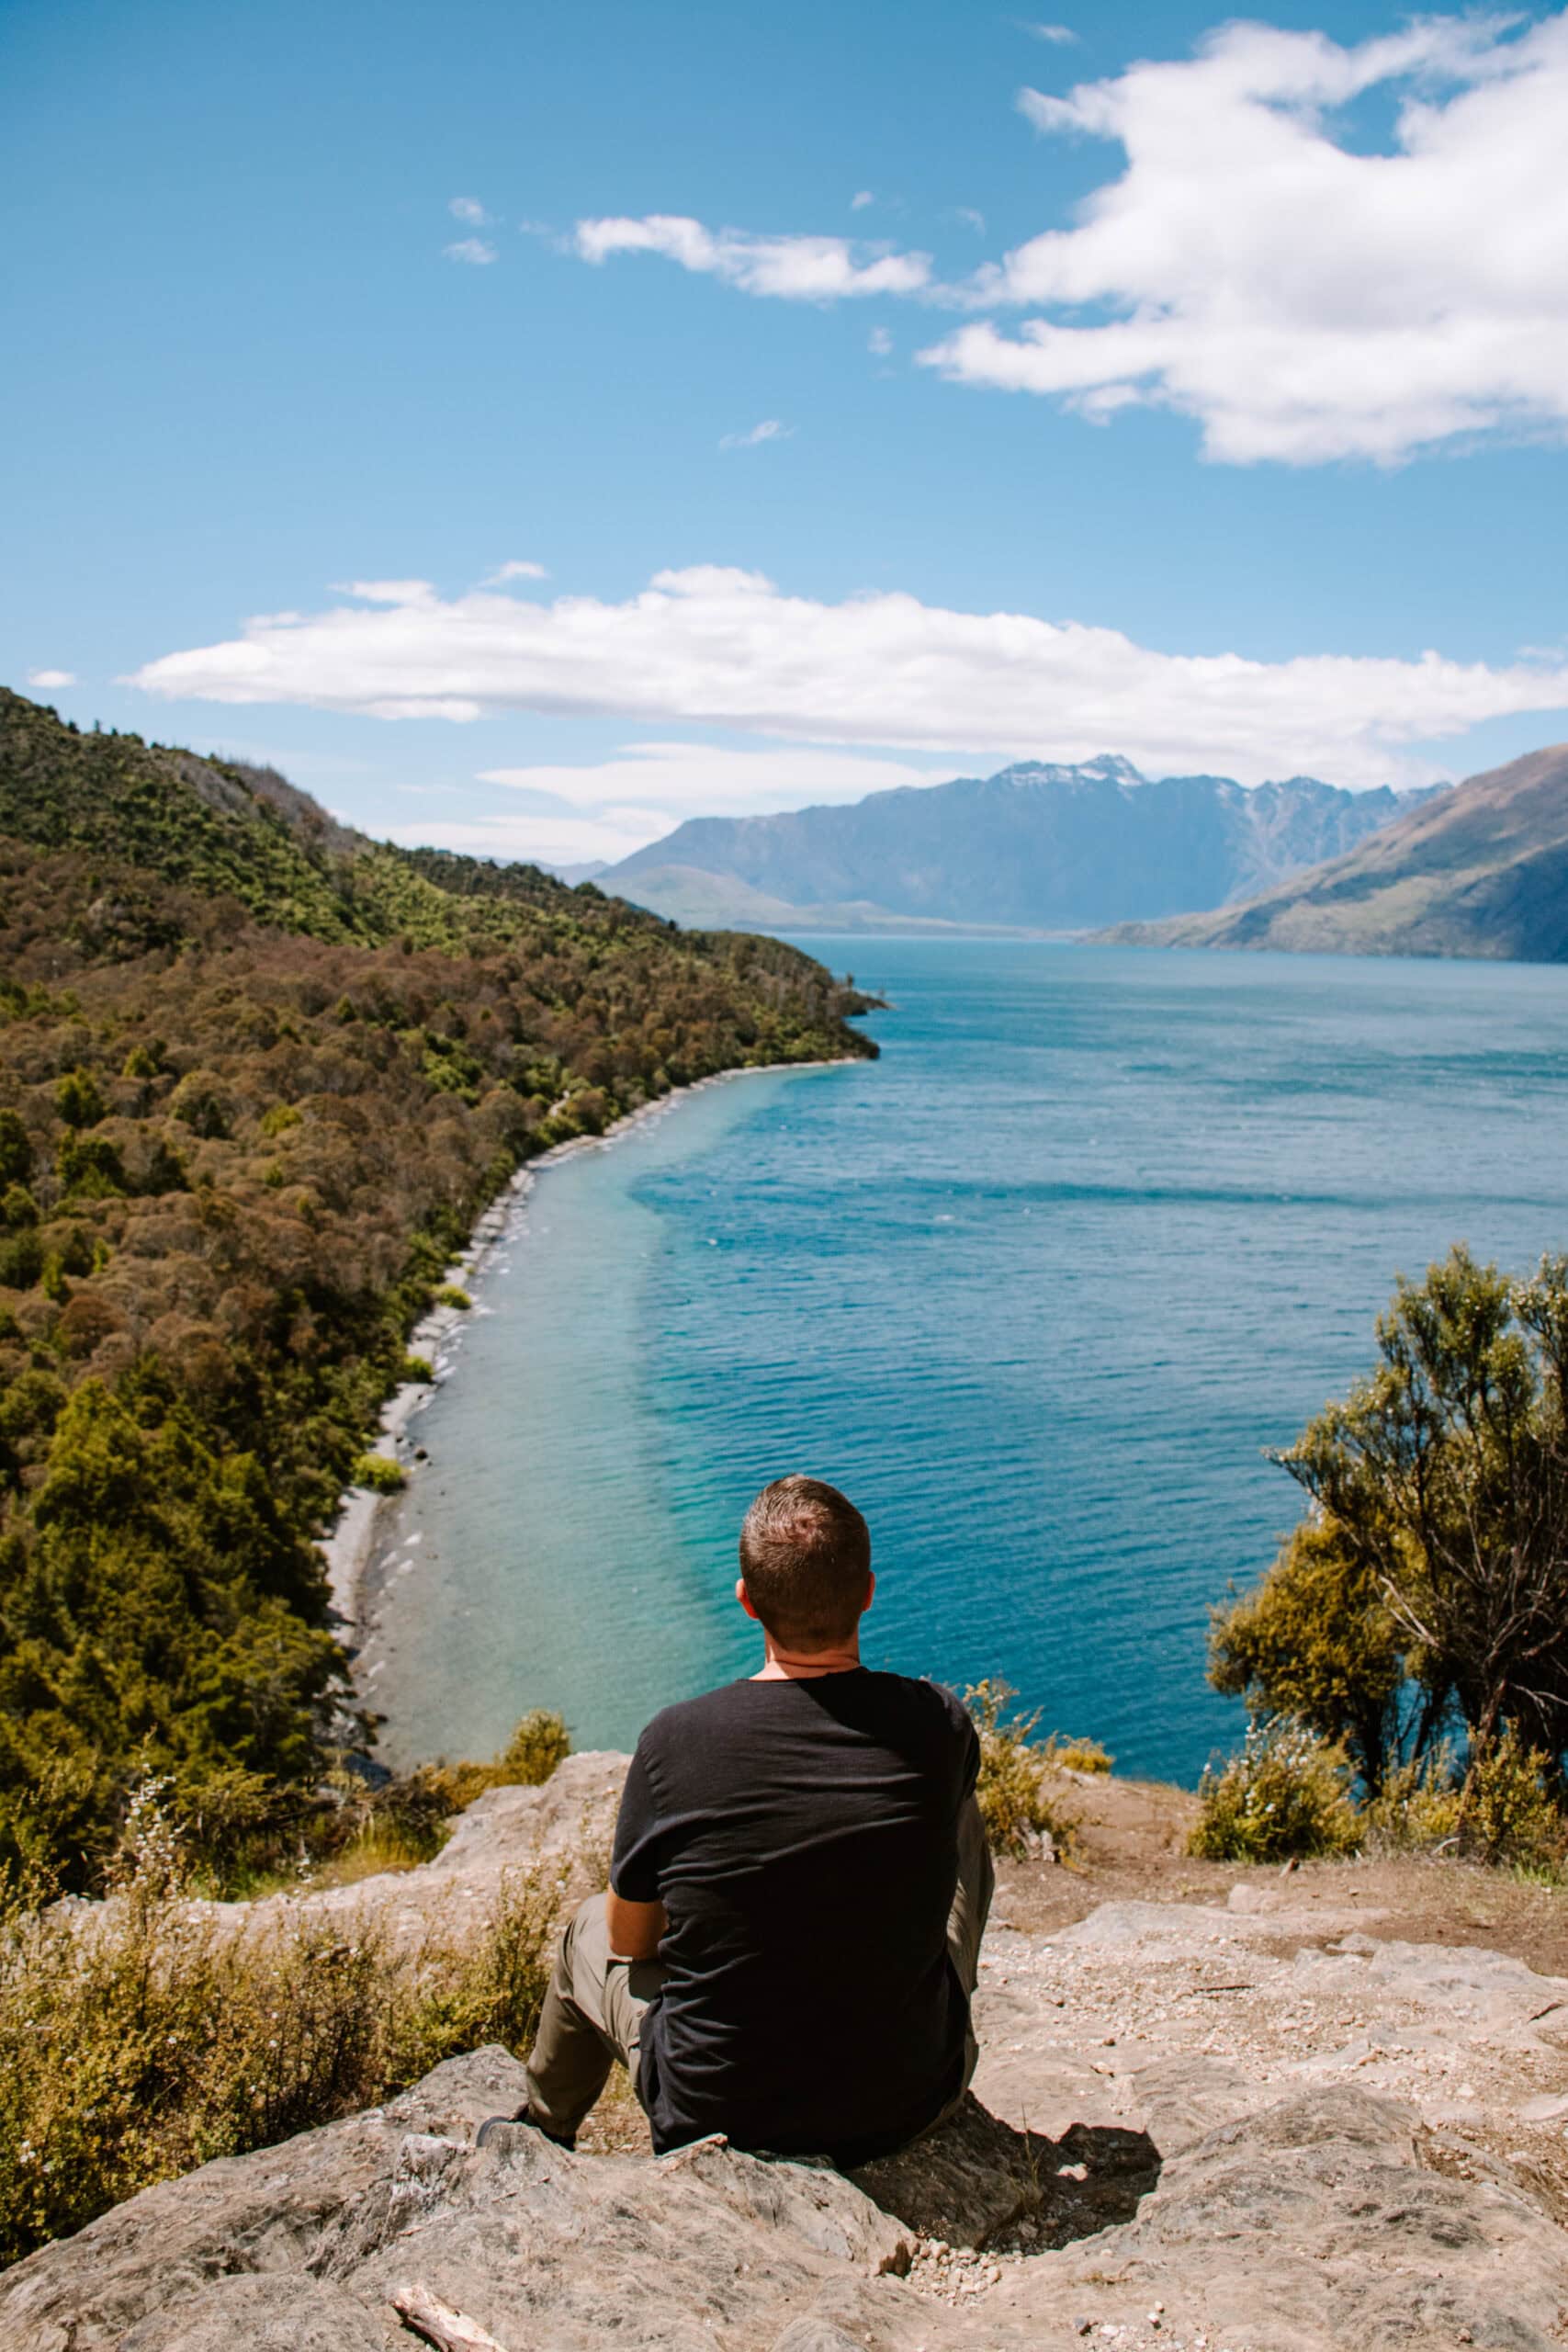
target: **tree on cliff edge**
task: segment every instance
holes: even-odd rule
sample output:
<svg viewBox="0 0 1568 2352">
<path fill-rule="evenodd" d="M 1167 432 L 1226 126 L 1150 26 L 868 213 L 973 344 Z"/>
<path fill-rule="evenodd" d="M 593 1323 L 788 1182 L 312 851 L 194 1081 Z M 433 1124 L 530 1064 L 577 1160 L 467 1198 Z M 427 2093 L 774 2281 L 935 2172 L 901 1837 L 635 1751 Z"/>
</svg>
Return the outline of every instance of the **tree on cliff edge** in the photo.
<svg viewBox="0 0 1568 2352">
<path fill-rule="evenodd" d="M 1377 1329 L 1381 1361 L 1371 1375 L 1314 1419 L 1279 1460 L 1304 1487 L 1314 1506 L 1258 1588 L 1215 1618 L 1210 1678 L 1256 1708 L 1292 1713 L 1348 1747 L 1371 1788 L 1402 1758 L 1427 1753 L 1460 1719 L 1477 1755 L 1507 1731 L 1561 1763 L 1568 1740 L 1568 1257 L 1547 1257 L 1531 1281 L 1515 1283 L 1458 1245 L 1417 1286 L 1402 1281 Z"/>
</svg>

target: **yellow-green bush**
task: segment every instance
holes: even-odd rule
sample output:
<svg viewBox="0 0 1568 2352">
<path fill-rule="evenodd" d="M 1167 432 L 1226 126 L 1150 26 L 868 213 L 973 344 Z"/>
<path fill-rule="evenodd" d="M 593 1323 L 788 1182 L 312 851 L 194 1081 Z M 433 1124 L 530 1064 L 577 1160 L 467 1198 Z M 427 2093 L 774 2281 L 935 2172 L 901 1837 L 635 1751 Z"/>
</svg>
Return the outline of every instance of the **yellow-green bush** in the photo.
<svg viewBox="0 0 1568 2352">
<path fill-rule="evenodd" d="M 389 1494 L 400 1491 L 407 1483 L 405 1471 L 393 1458 L 383 1454 L 365 1453 L 355 1462 L 352 1475 L 352 1485 L 379 1494 Z"/>
<path fill-rule="evenodd" d="M 1203 1859 L 1258 1862 L 1345 1853 L 1361 1842 L 1361 1826 L 1348 1793 L 1352 1770 L 1343 1748 L 1321 1739 L 1292 1717 L 1276 1716 L 1250 1725 L 1242 1751 L 1204 1773 L 1200 1789 L 1201 1815 L 1189 1840 L 1189 1851 Z"/>
<path fill-rule="evenodd" d="M 1361 1819 L 1370 1838 L 1378 1846 L 1395 1852 L 1424 1852 L 1456 1840 L 1461 1828 L 1463 1802 L 1451 1750 L 1446 1743 L 1387 1770 L 1379 1788 L 1361 1808 Z"/>
<path fill-rule="evenodd" d="M 1111 1773 L 1115 1758 L 1099 1741 L 1053 1732 L 1044 1744 L 1044 1755 L 1053 1765 L 1066 1770 L 1095 1775 Z"/>
<path fill-rule="evenodd" d="M 186 1899 L 177 1837 L 155 1800 L 143 1794 L 117 1894 L 87 1914 L 66 1905 L 39 1910 L 39 1887 L 11 1877 L 0 1883 L 0 2266 L 88 2220 L 138 2189 L 213 2158 L 258 2147 L 389 2097 L 441 2061 L 491 2040 L 525 2050 L 547 1987 L 560 1897 L 556 1876 L 513 1875 L 483 1926 L 460 1936 L 434 1924 L 417 1942 L 395 1942 L 376 1917 L 312 1919 L 308 1910 L 236 1929 Z"/>
<path fill-rule="evenodd" d="M 1529 1872 L 1557 1877 L 1568 1860 L 1568 1821 L 1551 1788 L 1551 1760 L 1544 1751 L 1529 1748 L 1512 1730 L 1475 1752 L 1461 1798 L 1461 1826 L 1466 1845 L 1486 1861 L 1511 1863 Z"/>
<path fill-rule="evenodd" d="M 553 1711 L 535 1708 L 519 1720 L 504 1749 L 488 1762 L 464 1761 L 425 1766 L 386 1792 L 382 1804 L 396 1809 L 400 1788 L 412 1797 L 419 1792 L 439 1804 L 444 1815 L 460 1811 L 489 1789 L 503 1786 L 543 1784 L 571 1750 L 571 1741 L 562 1716 Z"/>
<path fill-rule="evenodd" d="M 1021 1860 L 1032 1851 L 1032 1840 L 1042 1833 L 1050 1837 L 1059 1855 L 1070 1853 L 1076 1841 L 1077 1822 L 1052 1804 L 1046 1792 L 1046 1780 L 1055 1762 L 1048 1744 L 1033 1741 L 1040 1713 L 1008 1715 L 1005 1711 L 1016 1692 L 1005 1681 L 987 1679 L 965 1690 L 964 1698 L 979 1735 L 981 1759 L 976 1795 L 992 1852 Z"/>
</svg>

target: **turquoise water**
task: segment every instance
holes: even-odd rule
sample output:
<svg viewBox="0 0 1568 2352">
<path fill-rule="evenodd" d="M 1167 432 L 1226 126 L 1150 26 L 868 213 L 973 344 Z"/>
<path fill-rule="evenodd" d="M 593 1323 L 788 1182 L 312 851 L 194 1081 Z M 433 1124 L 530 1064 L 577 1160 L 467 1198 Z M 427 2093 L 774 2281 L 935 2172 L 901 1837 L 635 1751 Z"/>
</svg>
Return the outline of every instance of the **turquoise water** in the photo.
<svg viewBox="0 0 1568 2352">
<path fill-rule="evenodd" d="M 581 1744 L 628 1744 L 654 1707 L 750 1667 L 754 1637 L 731 1600 L 737 1522 L 761 1482 L 799 1467 L 843 1485 L 871 1520 L 880 1583 L 863 1643 L 868 1659 L 963 1683 L 1001 1675 L 1054 1725 L 1102 1737 L 1126 1770 L 1191 1781 L 1238 1720 L 1202 1679 L 1208 1606 L 1259 1572 L 1300 1510 L 1292 1482 L 1262 1456 L 1371 1361 L 1373 1320 L 1399 1270 L 1418 1273 L 1456 1238 L 1515 1268 L 1568 1242 L 1568 971 L 1550 967 L 1156 953 L 1050 944 L 856 939 L 805 943 L 894 1001 L 873 1019 L 881 1061 L 715 1086 L 613 1145 L 545 1170 L 439 1395 L 411 1432 L 432 1454 L 398 1511 L 377 1577 L 379 1627 L 363 1656 L 391 1758 L 491 1751 L 527 1705 L 559 1706 Z"/>
</svg>

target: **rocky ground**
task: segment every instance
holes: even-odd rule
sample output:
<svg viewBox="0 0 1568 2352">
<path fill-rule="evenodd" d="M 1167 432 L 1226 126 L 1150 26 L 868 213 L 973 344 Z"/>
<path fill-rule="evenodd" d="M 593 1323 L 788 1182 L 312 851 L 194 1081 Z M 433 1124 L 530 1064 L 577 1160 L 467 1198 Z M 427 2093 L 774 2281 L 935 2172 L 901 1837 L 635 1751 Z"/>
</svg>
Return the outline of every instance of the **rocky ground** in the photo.
<svg viewBox="0 0 1568 2352">
<path fill-rule="evenodd" d="M 983 2056 L 972 2102 L 941 2134 L 851 2180 L 807 2164 L 764 2164 L 716 2143 L 655 2162 L 630 2100 L 611 2098 L 573 2156 L 522 2128 L 477 2152 L 474 2124 L 519 2097 L 517 2061 L 493 2048 L 450 2064 L 387 2108 L 150 2190 L 0 2279 L 0 2346 L 16 2352 L 396 2352 L 423 2341 L 490 2352 L 583 2352 L 616 2342 L 670 2352 L 1048 2352 L 1086 2343 L 1113 2352 L 1448 2352 L 1468 2344 L 1533 2352 L 1568 2344 L 1568 1949 L 1561 1894 L 1455 1864 L 1398 1860 L 1313 1867 L 1284 1876 L 1195 1865 L 1181 1855 L 1190 1799 L 1122 1781 L 1063 1784 L 1083 1824 L 1077 1866 L 1004 1870 L 976 2004 Z M 425 1870 L 303 1899 L 341 1907 L 387 1903 L 412 1929 L 434 1905 L 483 1904 L 502 1871 L 536 1856 L 565 1875 L 579 1845 L 603 1849 L 619 1760 L 574 1758 L 543 1792 L 492 1792 Z"/>
</svg>

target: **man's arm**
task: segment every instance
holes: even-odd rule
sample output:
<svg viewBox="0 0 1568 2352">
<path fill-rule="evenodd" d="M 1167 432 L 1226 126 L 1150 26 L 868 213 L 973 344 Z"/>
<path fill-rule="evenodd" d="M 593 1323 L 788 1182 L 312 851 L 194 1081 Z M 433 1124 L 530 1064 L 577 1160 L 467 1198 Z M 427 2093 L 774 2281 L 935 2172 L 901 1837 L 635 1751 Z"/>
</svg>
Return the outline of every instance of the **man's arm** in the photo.
<svg viewBox="0 0 1568 2352">
<path fill-rule="evenodd" d="M 655 1959 L 667 1925 L 663 1903 L 629 1901 L 610 1891 L 606 1897 L 606 1916 L 611 1957 L 636 1962 Z"/>
</svg>

